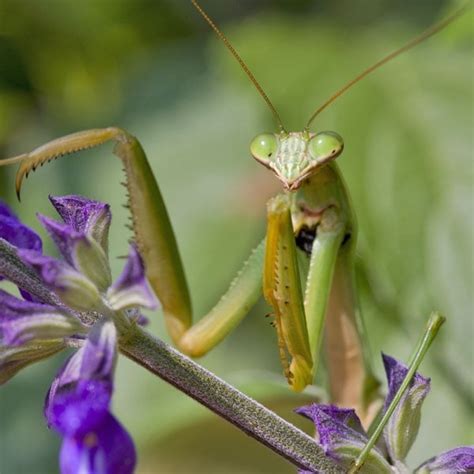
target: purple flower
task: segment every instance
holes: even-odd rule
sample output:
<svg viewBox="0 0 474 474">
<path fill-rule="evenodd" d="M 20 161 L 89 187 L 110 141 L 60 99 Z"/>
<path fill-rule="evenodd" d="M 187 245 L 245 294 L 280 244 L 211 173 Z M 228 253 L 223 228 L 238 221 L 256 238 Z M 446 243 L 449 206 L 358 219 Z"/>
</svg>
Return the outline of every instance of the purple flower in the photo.
<svg viewBox="0 0 474 474">
<path fill-rule="evenodd" d="M 42 242 L 40 237 L 31 229 L 23 224 L 5 203 L 0 202 L 0 237 L 16 247 L 22 249 L 27 249 L 34 250 L 38 252 L 42 252 Z M 20 287 L 20 291 L 25 299 L 32 300 L 32 296 Z M 4 278 L 0 275 L 0 281 Z"/>
<path fill-rule="evenodd" d="M 45 415 L 49 424 L 64 437 L 60 458 L 61 472 L 66 473 L 129 473 L 133 471 L 136 459 L 135 449 L 132 440 L 126 431 L 109 411 L 113 386 L 112 375 L 117 355 L 117 334 L 115 326 L 111 320 L 100 320 L 93 327 L 85 344 L 68 360 L 51 387 L 45 405 Z"/>
<path fill-rule="evenodd" d="M 46 304 L 33 302 L 19 299 L 0 289 L 0 340 L 4 345 L 13 347 L 22 346 L 36 339 L 49 340 L 60 339 L 68 336 L 72 334 L 80 334 L 86 332 L 86 327 L 82 325 L 80 321 L 66 311 Z"/>
<path fill-rule="evenodd" d="M 430 459 L 417 468 L 415 472 L 420 474 L 431 473 L 470 473 L 474 472 L 474 446 L 462 446 L 445 452 Z"/>
<path fill-rule="evenodd" d="M 417 435 L 421 416 L 421 406 L 430 388 L 430 380 L 416 373 L 386 426 L 383 432 L 383 437 L 371 451 L 361 472 L 391 473 L 396 472 L 409 472 L 404 460 Z M 330 405 L 312 404 L 297 409 L 296 412 L 310 419 L 315 424 L 318 441 L 328 456 L 337 462 L 342 468 L 347 469 L 360 453 L 369 440 L 354 410 L 340 408 Z M 463 473 L 474 472 L 474 446 L 467 446 L 453 449 L 431 459 L 422 464 L 415 472 L 420 474 L 435 473 Z M 388 392 L 383 409 L 386 410 L 402 383 L 409 368 L 392 357 L 382 354 L 388 382 Z"/>
<path fill-rule="evenodd" d="M 388 423 L 383 433 L 389 455 L 393 459 L 405 460 L 409 450 L 414 442 L 418 433 L 421 417 L 421 406 L 430 389 L 430 379 L 423 377 L 417 372 L 411 382 L 408 388 L 403 395 Z M 388 382 L 388 392 L 384 404 L 384 412 L 388 407 L 402 383 L 408 371 L 406 366 L 388 355 L 382 354 L 383 361 Z"/>
<path fill-rule="evenodd" d="M 326 454 L 339 464 L 343 468 L 348 469 L 352 461 L 356 458 L 358 454 L 364 447 L 367 441 L 367 436 L 354 410 L 338 408 L 332 405 L 313 404 L 296 409 L 296 412 L 310 419 L 315 424 L 319 439 L 318 441 L 325 451 Z M 390 473 L 391 469 L 390 464 L 384 459 L 384 454 L 379 448 L 375 447 L 371 452 L 365 464 L 365 468 L 371 472 Z"/>
<path fill-rule="evenodd" d="M 12 211 L 5 203 L 0 202 L 0 236 L 7 241 L 19 248 L 30 249 L 38 251 L 42 251 L 42 244 L 41 239 L 33 230 L 21 223 Z"/>
<path fill-rule="evenodd" d="M 61 472 L 70 474 L 79 473 L 127 474 L 133 472 L 136 460 L 135 448 L 129 435 L 110 412 L 114 370 L 118 352 L 118 333 L 124 334 L 134 325 L 146 321 L 137 307 L 156 308 L 157 301 L 146 280 L 142 261 L 135 247 L 131 246 L 128 259 L 122 274 L 113 284 L 107 253 L 111 215 L 108 205 L 76 196 L 50 198 L 63 220 L 63 224 L 44 216 L 37 216 L 59 250 L 63 260 L 43 255 L 41 241 L 36 233 L 21 223 L 5 205 L 0 203 L 0 250 L 12 249 L 1 245 L 6 241 L 12 244 L 19 264 L 35 276 L 33 280 L 47 289 L 43 294 L 53 295 L 46 300 L 35 295 L 33 299 L 24 289 L 31 290 L 31 279 L 24 278 L 25 284 L 19 285 L 27 299 L 20 299 L 0 289 L 0 384 L 6 382 L 22 368 L 68 347 L 79 347 L 62 368 L 54 380 L 47 396 L 44 413 L 49 426 L 63 437 L 60 459 Z M 6 252 L 0 251 L 0 268 L 12 268 L 2 264 L 2 259 L 9 258 Z M 0 276 L 14 279 L 7 272 Z"/>
</svg>

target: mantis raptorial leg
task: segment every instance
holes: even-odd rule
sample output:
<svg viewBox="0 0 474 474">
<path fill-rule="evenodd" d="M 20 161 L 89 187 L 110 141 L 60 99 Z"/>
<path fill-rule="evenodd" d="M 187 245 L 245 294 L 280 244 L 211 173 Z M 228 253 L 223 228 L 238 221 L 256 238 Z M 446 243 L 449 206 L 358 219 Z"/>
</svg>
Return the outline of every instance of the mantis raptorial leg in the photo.
<svg viewBox="0 0 474 474">
<path fill-rule="evenodd" d="M 184 352 L 193 356 L 200 356 L 216 345 L 245 315 L 257 300 L 261 292 L 261 278 L 263 255 L 263 243 L 255 249 L 230 287 L 228 291 L 210 313 L 191 328 L 191 302 L 182 264 L 171 223 L 159 188 L 142 147 L 134 137 L 124 130 L 113 127 L 103 129 L 95 129 L 74 133 L 50 142 L 27 154 L 2 161 L 2 165 L 21 162 L 17 175 L 16 186 L 18 197 L 23 178 L 38 167 L 49 161 L 62 155 L 75 152 L 111 141 L 115 141 L 114 153 L 121 159 L 126 177 L 125 185 L 127 189 L 135 241 L 146 264 L 147 276 L 161 303 L 168 330 L 175 344 Z"/>
<path fill-rule="evenodd" d="M 378 382 L 373 374 L 354 282 L 354 251 L 356 243 L 357 229 L 349 197 L 340 172 L 334 160 L 343 150 L 343 139 L 334 132 L 311 133 L 308 128 L 315 117 L 355 83 L 385 63 L 439 31 L 461 14 L 460 10 L 364 71 L 338 91 L 315 112 L 302 132 L 287 133 L 275 108 L 248 68 L 233 47 L 196 1 L 191 1 L 216 32 L 242 67 L 272 111 L 279 126 L 278 133 L 258 135 L 251 144 L 251 154 L 255 159 L 273 172 L 282 183 L 285 192 L 269 203 L 267 239 L 253 251 L 226 293 L 210 312 L 193 325 L 191 302 L 184 272 L 171 223 L 157 183 L 144 152 L 137 139 L 124 130 L 114 127 L 78 132 L 50 142 L 29 153 L 1 161 L 0 165 L 20 163 L 16 181 L 18 195 L 25 176 L 37 167 L 57 157 L 112 141 L 116 143 L 114 152 L 123 162 L 136 243 L 144 260 L 148 278 L 162 305 L 168 330 L 176 346 L 193 357 L 202 355 L 219 343 L 245 316 L 261 295 L 263 278 L 263 294 L 273 309 L 278 336 L 280 354 L 289 383 L 297 391 L 311 383 L 318 365 L 325 331 L 331 399 L 341 405 L 357 407 L 363 417 L 378 394 Z M 307 276 L 300 282 L 300 260 L 308 262 Z"/>
</svg>

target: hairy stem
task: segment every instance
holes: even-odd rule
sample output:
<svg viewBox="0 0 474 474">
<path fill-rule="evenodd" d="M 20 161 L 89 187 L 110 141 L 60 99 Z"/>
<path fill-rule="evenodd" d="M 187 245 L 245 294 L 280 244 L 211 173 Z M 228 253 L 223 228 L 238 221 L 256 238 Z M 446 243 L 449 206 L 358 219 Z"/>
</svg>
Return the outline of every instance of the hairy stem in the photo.
<svg viewBox="0 0 474 474">
<path fill-rule="evenodd" d="M 152 336 L 137 326 L 133 331 L 120 341 L 121 352 L 154 374 L 171 384 L 244 432 L 288 460 L 299 468 L 314 472 L 335 473 L 342 472 L 325 454 L 321 447 L 310 437 L 254 400 L 250 398 L 168 345 Z"/>
</svg>

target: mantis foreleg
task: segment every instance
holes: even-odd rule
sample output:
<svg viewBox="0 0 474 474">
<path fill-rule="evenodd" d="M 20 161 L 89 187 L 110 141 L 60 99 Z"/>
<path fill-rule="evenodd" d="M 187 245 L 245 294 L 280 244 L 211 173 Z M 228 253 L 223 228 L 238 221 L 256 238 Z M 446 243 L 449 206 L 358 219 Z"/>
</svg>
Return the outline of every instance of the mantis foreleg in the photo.
<svg viewBox="0 0 474 474">
<path fill-rule="evenodd" d="M 287 195 L 278 195 L 268 203 L 268 222 L 264 274 L 264 295 L 267 301 L 273 307 L 280 351 L 280 356 L 288 381 L 294 390 L 299 391 L 312 382 L 313 376 L 312 366 L 313 366 L 304 311 L 297 260 L 296 249 L 290 210 L 290 201 Z M 286 360 L 288 355 L 290 360 Z"/>
<path fill-rule="evenodd" d="M 211 349 L 227 335 L 249 311 L 261 295 L 263 254 L 263 243 L 255 249 L 226 293 L 212 310 L 192 327 L 192 315 L 191 302 L 183 268 L 172 226 L 159 188 L 144 152 L 137 139 L 122 129 L 112 127 L 103 129 L 93 129 L 75 133 L 52 141 L 27 154 L 1 161 L 0 166 L 21 162 L 16 179 L 16 188 L 19 195 L 22 182 L 29 172 L 49 161 L 60 156 L 96 146 L 112 140 L 116 142 L 114 152 L 121 160 L 124 167 L 135 240 L 145 263 L 147 276 L 161 303 L 168 331 L 175 344 L 184 352 L 190 355 L 199 356 Z"/>
</svg>

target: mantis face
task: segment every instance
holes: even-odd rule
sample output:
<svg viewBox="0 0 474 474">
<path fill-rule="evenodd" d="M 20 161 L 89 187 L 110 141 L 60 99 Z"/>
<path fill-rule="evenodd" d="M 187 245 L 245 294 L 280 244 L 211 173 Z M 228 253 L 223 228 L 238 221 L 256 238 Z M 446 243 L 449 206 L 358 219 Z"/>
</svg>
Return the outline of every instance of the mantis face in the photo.
<svg viewBox="0 0 474 474">
<path fill-rule="evenodd" d="M 322 165 L 335 158 L 342 152 L 344 146 L 342 138 L 337 133 L 328 131 L 315 134 L 306 131 L 289 133 L 283 132 L 276 134 L 265 133 L 257 136 L 253 139 L 250 148 L 252 156 L 262 164 L 274 172 L 287 190 L 292 191 L 297 190 L 304 180 Z"/>
</svg>

